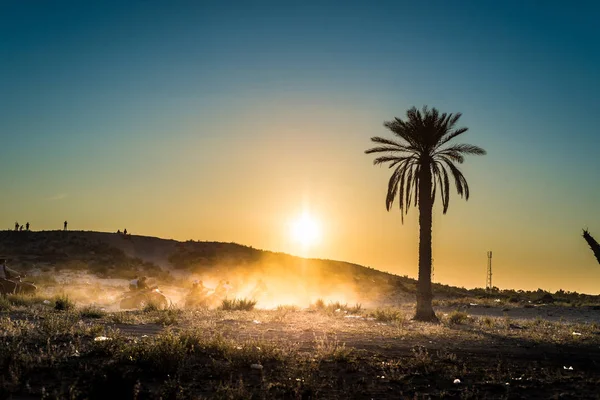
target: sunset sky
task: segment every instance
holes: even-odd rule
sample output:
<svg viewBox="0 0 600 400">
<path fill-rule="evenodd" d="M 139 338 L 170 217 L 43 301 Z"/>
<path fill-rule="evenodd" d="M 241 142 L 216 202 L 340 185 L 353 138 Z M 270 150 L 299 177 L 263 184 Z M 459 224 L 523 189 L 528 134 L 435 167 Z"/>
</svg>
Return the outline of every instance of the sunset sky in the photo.
<svg viewBox="0 0 600 400">
<path fill-rule="evenodd" d="M 0 3 L 0 229 L 11 229 L 15 222 L 31 222 L 33 230 L 60 229 L 66 218 L 71 229 L 109 231 L 126 228 L 132 233 L 166 238 L 236 242 L 264 249 L 348 261 L 403 275 L 417 277 L 418 213 L 413 208 L 402 226 L 398 209 L 387 213 L 384 201 L 390 170 L 372 165 L 373 156 L 364 155 L 372 136 L 391 136 L 382 124 L 412 107 L 427 104 L 448 112 L 463 112 L 461 124 L 470 128 L 459 140 L 486 148 L 488 156 L 468 158 L 462 169 L 472 189 L 468 203 L 452 192 L 448 214 L 443 216 L 436 202 L 433 231 L 434 282 L 470 287 L 485 285 L 486 251 L 494 253 L 494 285 L 503 288 L 570 290 L 600 294 L 600 267 L 580 234 L 585 227 L 600 241 L 600 30 L 597 20 L 600 4 L 596 2 L 549 2 L 347 1 L 210 1 L 69 2 L 16 0 Z M 290 223 L 306 211 L 320 226 L 319 241 L 302 251 L 290 233 Z"/>
</svg>

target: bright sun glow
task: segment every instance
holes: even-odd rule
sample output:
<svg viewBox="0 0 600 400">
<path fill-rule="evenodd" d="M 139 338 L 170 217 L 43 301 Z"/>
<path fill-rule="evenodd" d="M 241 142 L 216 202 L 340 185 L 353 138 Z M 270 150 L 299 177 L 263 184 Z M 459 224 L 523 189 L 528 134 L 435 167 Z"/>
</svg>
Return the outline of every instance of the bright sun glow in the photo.
<svg viewBox="0 0 600 400">
<path fill-rule="evenodd" d="M 309 214 L 305 212 L 294 221 L 291 226 L 291 234 L 293 239 L 301 244 L 302 246 L 307 247 L 318 243 L 321 237 L 320 227 L 316 220 Z"/>
</svg>

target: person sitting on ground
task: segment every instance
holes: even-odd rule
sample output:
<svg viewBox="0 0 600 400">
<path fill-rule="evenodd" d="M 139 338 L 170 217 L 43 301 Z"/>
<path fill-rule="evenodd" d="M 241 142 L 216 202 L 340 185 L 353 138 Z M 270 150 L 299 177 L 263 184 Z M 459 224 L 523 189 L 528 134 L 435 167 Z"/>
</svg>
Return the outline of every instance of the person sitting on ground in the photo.
<svg viewBox="0 0 600 400">
<path fill-rule="evenodd" d="M 220 297 L 224 297 L 227 296 L 228 291 L 229 287 L 230 289 L 229 282 L 230 281 L 220 280 L 214 292 L 216 296 Z"/>
<path fill-rule="evenodd" d="M 129 285 L 129 289 L 132 291 L 137 290 L 138 285 L 139 277 L 136 275 L 134 279 L 130 281 Z"/>
<path fill-rule="evenodd" d="M 17 286 L 17 282 L 21 282 L 21 275 L 19 272 L 7 267 L 6 263 L 6 259 L 0 259 L 0 286 L 6 286 L 10 292 L 14 292 Z"/>
<path fill-rule="evenodd" d="M 204 296 L 209 292 L 208 288 L 204 286 L 202 281 L 200 280 L 195 280 L 192 285 L 191 295 L 196 296 Z"/>
<path fill-rule="evenodd" d="M 147 283 L 147 277 L 143 276 L 139 277 L 138 279 L 137 275 L 130 283 L 129 287 L 131 291 L 144 290 L 149 288 L 149 287 Z"/>
<path fill-rule="evenodd" d="M 149 289 L 149 287 L 147 281 L 147 277 L 145 276 L 143 276 L 139 278 L 138 283 L 138 289 L 141 290 Z"/>
</svg>

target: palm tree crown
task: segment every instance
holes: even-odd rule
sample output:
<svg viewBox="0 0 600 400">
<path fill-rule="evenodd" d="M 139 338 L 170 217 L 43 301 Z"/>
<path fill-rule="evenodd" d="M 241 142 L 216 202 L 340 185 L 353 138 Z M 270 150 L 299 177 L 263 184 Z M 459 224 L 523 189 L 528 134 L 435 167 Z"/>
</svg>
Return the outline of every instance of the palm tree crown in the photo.
<svg viewBox="0 0 600 400">
<path fill-rule="evenodd" d="M 388 163 L 389 168 L 396 168 L 389 180 L 386 201 L 386 209 L 390 210 L 396 197 L 399 201 L 399 207 L 402 212 L 402 222 L 412 203 L 417 206 L 420 182 L 426 169 L 430 169 L 431 189 L 431 202 L 435 201 L 436 193 L 439 189 L 443 207 L 443 214 L 447 212 L 449 203 L 450 175 L 454 180 L 458 194 L 462 197 L 469 198 L 469 189 L 467 181 L 455 163 L 462 163 L 465 155 L 485 155 L 487 151 L 477 146 L 466 144 L 459 144 L 447 145 L 452 139 L 467 131 L 467 127 L 455 128 L 462 113 L 450 114 L 444 113 L 440 114 L 436 108 L 429 109 L 425 106 L 421 111 L 414 107 L 408 110 L 406 121 L 396 118 L 392 121 L 385 122 L 384 126 L 393 132 L 398 139 L 394 140 L 373 136 L 371 140 L 380 146 L 365 150 L 365 153 L 388 153 L 373 160 L 375 165 Z"/>
</svg>

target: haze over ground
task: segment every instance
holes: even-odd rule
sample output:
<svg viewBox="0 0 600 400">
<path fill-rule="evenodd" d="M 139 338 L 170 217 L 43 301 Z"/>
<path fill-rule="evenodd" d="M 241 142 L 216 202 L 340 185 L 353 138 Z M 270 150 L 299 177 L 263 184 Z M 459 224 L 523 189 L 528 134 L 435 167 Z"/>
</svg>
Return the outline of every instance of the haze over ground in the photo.
<svg viewBox="0 0 600 400">
<path fill-rule="evenodd" d="M 289 223 L 307 208 L 322 227 L 321 241 L 302 254 L 309 256 L 344 260 L 403 275 L 417 276 L 417 210 L 412 210 L 401 226 L 399 211 L 385 212 L 384 202 L 389 170 L 371 167 L 372 158 L 363 154 L 372 135 L 387 136 L 383 121 L 402 116 L 407 108 L 427 104 L 448 112 L 463 112 L 462 124 L 471 129 L 461 140 L 487 149 L 488 156 L 467 160 L 462 167 L 473 194 L 468 203 L 454 196 L 444 217 L 436 204 L 433 233 L 434 281 L 469 287 L 485 285 L 486 250 L 494 250 L 494 284 L 499 287 L 599 292 L 600 268 L 580 234 L 584 227 L 600 237 L 600 195 L 597 127 L 600 123 L 599 79 L 600 55 L 595 49 L 600 35 L 595 19 L 600 7 L 591 1 L 569 8 L 557 3 L 509 2 L 455 6 L 443 2 L 407 3 L 304 2 L 292 5 L 279 2 L 235 3 L 202 2 L 167 6 L 158 2 L 104 2 L 94 5 L 77 2 L 27 3 L 15 1 L 4 3 L 0 15 L 0 45 L 0 136 L 1 228 L 10 229 L 15 222 L 31 222 L 33 229 L 60 229 L 65 218 L 72 229 L 111 231 L 126 228 L 133 233 L 170 238 L 237 242 L 268 250 L 302 253 L 289 236 Z"/>
</svg>

